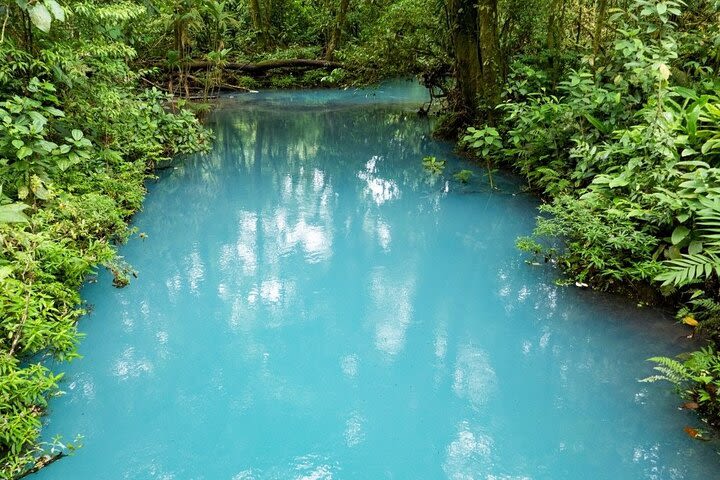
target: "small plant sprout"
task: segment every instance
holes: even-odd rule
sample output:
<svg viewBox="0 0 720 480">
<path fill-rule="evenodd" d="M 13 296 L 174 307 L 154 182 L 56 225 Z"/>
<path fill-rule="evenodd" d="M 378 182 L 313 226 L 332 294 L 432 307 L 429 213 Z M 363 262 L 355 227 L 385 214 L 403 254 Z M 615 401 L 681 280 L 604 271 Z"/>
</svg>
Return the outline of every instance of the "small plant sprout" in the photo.
<svg viewBox="0 0 720 480">
<path fill-rule="evenodd" d="M 462 142 L 467 146 L 477 152 L 480 156 L 485 157 L 495 154 L 501 151 L 503 147 L 502 141 L 499 132 L 494 127 L 486 126 L 480 130 L 474 127 L 469 127 L 467 130 L 467 134 L 462 138 Z"/>
<path fill-rule="evenodd" d="M 466 134 L 462 139 L 461 143 L 468 148 L 475 151 L 475 153 L 485 160 L 488 173 L 488 179 L 491 188 L 495 188 L 492 175 L 492 158 L 499 155 L 503 152 L 503 145 L 501 137 L 497 129 L 486 125 L 486 126 L 480 129 L 473 127 L 469 127 Z"/>
<path fill-rule="evenodd" d="M 434 156 L 427 156 L 423 158 L 422 163 L 423 167 L 430 173 L 434 175 L 440 175 L 444 170 L 446 162 L 445 160 L 439 160 Z"/>
<path fill-rule="evenodd" d="M 453 177 L 458 181 L 465 184 L 469 182 L 474 174 L 471 170 L 463 169 L 456 173 L 455 173 Z"/>
</svg>

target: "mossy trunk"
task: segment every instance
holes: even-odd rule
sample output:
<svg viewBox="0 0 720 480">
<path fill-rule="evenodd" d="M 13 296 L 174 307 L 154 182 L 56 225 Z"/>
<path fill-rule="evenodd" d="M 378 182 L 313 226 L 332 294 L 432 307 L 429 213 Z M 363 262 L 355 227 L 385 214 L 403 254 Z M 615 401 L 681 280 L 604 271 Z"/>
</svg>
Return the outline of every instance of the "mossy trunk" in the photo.
<svg viewBox="0 0 720 480">
<path fill-rule="evenodd" d="M 481 0 L 478 4 L 478 24 L 481 71 L 480 85 L 482 109 L 488 123 L 494 124 L 495 118 L 495 108 L 500 102 L 503 61 L 500 48 L 497 23 L 497 0 Z"/>
<path fill-rule="evenodd" d="M 551 78 L 554 84 L 558 80 L 560 63 L 557 58 L 560 52 L 561 48 L 565 9 L 565 0 L 551 0 L 549 3 L 549 8 L 547 25 L 546 46 L 548 53 L 548 67 Z"/>
<path fill-rule="evenodd" d="M 264 48 L 267 49 L 273 46 L 272 36 L 270 35 L 272 12 L 273 14 L 273 5 L 272 0 L 265 0 L 264 4 L 263 4 L 259 13 L 260 23 L 260 30 Z"/>
<path fill-rule="evenodd" d="M 462 105 L 458 108 L 470 118 L 475 118 L 478 111 L 479 92 L 482 73 L 478 37 L 478 11 L 473 0 L 449 0 L 448 6 L 455 63 L 455 75 Z"/>
<path fill-rule="evenodd" d="M 259 0 L 249 0 L 249 10 L 253 28 L 257 33 L 262 44 L 265 49 L 267 46 L 267 33 L 265 29 L 263 24 Z"/>
<path fill-rule="evenodd" d="M 339 47 L 341 40 L 343 31 L 345 27 L 346 19 L 350 1 L 348 0 L 341 0 L 339 9 L 337 13 L 335 24 L 329 41 L 326 50 L 325 59 L 329 61 L 333 61 L 335 50 Z"/>
<path fill-rule="evenodd" d="M 598 56 L 602 42 L 602 37 L 605 21 L 606 20 L 608 3 L 607 0 L 598 0 L 596 18 L 594 31 L 593 38 L 593 56 L 596 57 Z"/>
</svg>

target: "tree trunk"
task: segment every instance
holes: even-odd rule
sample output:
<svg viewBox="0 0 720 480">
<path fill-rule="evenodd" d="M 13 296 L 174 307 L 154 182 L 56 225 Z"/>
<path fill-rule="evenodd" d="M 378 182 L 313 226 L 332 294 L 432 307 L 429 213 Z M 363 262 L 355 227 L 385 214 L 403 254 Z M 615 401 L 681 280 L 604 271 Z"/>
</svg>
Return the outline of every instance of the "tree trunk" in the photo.
<svg viewBox="0 0 720 480">
<path fill-rule="evenodd" d="M 478 24 L 481 67 L 480 89 L 483 106 L 489 123 L 494 123 L 495 115 L 495 108 L 500 102 L 501 87 L 500 83 L 503 69 L 497 26 L 498 19 L 497 10 L 497 0 L 480 0 L 478 4 Z"/>
<path fill-rule="evenodd" d="M 455 62 L 455 76 L 462 103 L 459 108 L 464 111 L 470 119 L 477 115 L 479 91 L 482 72 L 478 39 L 478 11 L 473 0 L 448 0 L 448 7 L 451 24 L 451 35 L 453 46 Z"/>
<path fill-rule="evenodd" d="M 593 38 L 593 56 L 596 57 L 598 56 L 600 49 L 602 37 L 605 21 L 607 14 L 607 8 L 608 4 L 607 0 L 598 0 L 597 7 L 596 19 Z"/>
<path fill-rule="evenodd" d="M 581 35 L 582 33 L 583 11 L 583 7 L 582 3 L 580 3 L 580 7 L 578 10 L 578 14 L 576 28 L 576 38 L 575 42 L 577 48 L 578 47 L 580 46 Z"/>
<path fill-rule="evenodd" d="M 551 0 L 549 5 L 550 11 L 549 11 L 547 28 L 546 47 L 548 51 L 548 67 L 553 84 L 557 82 L 559 74 L 559 63 L 557 57 L 561 47 L 561 37 L 562 25 L 564 17 L 565 0 Z"/>
<path fill-rule="evenodd" d="M 269 48 L 272 44 L 270 33 L 270 29 L 272 12 L 272 0 L 265 0 L 264 4 L 259 12 L 260 26 L 261 37 L 262 37 L 265 49 Z M 250 0 L 253 1 L 259 1 L 257 0 Z"/>
<path fill-rule="evenodd" d="M 185 66 L 185 61 L 187 50 L 187 37 L 185 29 L 185 22 L 182 18 L 184 11 L 181 10 L 182 5 L 176 3 L 175 8 L 173 24 L 174 42 L 174 47 L 178 54 L 178 62 L 180 89 L 185 89 L 185 95 L 189 97 L 189 87 L 187 81 L 187 74 Z"/>
<path fill-rule="evenodd" d="M 254 30 L 262 35 L 262 30 L 263 30 L 261 22 L 261 18 L 259 0 L 249 0 L 249 6 L 250 14 L 252 25 Z"/>
<path fill-rule="evenodd" d="M 349 0 L 341 0 L 340 7 L 338 11 L 334 28 L 331 35 L 330 40 L 327 46 L 325 58 L 328 62 L 333 60 L 335 50 L 340 44 L 342 33 L 344 29 L 347 13 L 349 6 Z"/>
<path fill-rule="evenodd" d="M 268 48 L 269 38 L 269 23 L 264 12 L 269 11 L 269 6 L 266 5 L 264 9 L 261 9 L 260 0 L 249 0 L 249 5 L 250 15 L 253 27 L 253 28 L 258 34 L 261 44 L 264 49 Z"/>
</svg>

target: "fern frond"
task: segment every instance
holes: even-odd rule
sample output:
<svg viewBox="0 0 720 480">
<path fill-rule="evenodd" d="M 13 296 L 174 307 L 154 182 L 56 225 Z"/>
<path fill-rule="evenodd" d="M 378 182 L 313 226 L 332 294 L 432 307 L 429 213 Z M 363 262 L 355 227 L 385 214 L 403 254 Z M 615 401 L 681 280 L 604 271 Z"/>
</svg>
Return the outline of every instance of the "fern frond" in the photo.
<svg viewBox="0 0 720 480">
<path fill-rule="evenodd" d="M 644 383 L 653 383 L 659 381 L 669 381 L 668 377 L 664 375 L 653 375 L 639 380 L 639 382 Z"/>
<path fill-rule="evenodd" d="M 687 254 L 678 259 L 662 262 L 666 270 L 654 278 L 657 281 L 662 281 L 664 286 L 678 286 L 709 278 L 714 274 L 720 276 L 720 258 L 716 253 L 710 252 L 702 254 Z"/>
<path fill-rule="evenodd" d="M 680 362 L 674 359 L 666 357 L 653 357 L 648 360 L 659 364 L 654 367 L 654 369 L 661 374 L 651 376 L 641 380 L 643 382 L 653 382 L 661 380 L 668 381 L 676 385 L 679 385 L 687 381 L 690 376 L 690 372 L 686 366 Z"/>
<path fill-rule="evenodd" d="M 718 210 L 718 206 L 714 204 L 706 204 L 704 208 L 698 212 L 697 223 L 700 227 L 707 230 L 711 234 L 720 234 L 720 210 Z"/>
<path fill-rule="evenodd" d="M 682 373 L 687 374 L 687 369 L 684 364 L 677 360 L 667 357 L 660 356 L 656 357 L 652 357 L 648 359 L 648 360 L 659 364 L 666 367 Z"/>
</svg>

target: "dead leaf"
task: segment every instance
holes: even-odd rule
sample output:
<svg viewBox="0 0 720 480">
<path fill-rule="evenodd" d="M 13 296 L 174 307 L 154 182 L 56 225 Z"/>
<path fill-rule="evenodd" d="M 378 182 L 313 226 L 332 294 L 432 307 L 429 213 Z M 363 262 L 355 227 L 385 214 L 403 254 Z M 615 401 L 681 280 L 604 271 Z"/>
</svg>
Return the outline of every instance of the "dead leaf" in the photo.
<svg viewBox="0 0 720 480">
<path fill-rule="evenodd" d="M 694 317 L 690 316 L 686 316 L 682 319 L 682 323 L 686 324 L 693 327 L 698 327 L 699 323 Z"/>
</svg>

